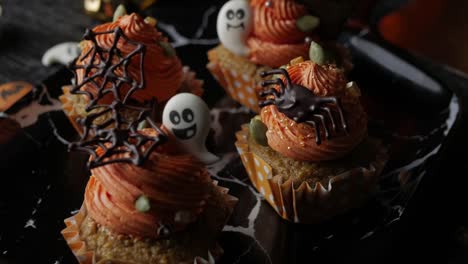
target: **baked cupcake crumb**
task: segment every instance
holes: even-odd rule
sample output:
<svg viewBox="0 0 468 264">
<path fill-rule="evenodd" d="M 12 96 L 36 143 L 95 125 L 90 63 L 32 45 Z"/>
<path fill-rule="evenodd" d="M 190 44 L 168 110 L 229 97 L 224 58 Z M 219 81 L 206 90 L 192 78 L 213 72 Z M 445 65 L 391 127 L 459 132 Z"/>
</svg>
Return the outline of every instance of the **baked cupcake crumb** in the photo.
<svg viewBox="0 0 468 264">
<path fill-rule="evenodd" d="M 162 264 L 173 263 L 193 263 L 194 257 L 201 257 L 208 260 L 208 251 L 212 256 L 220 255 L 221 251 L 216 242 L 216 234 L 225 223 L 224 222 L 230 214 L 232 209 L 228 204 L 229 202 L 220 189 L 215 187 L 212 189 L 210 199 L 207 206 L 196 222 L 191 225 L 184 231 L 171 234 L 166 238 L 155 239 L 135 237 L 127 235 L 121 235 L 113 233 L 105 227 L 98 224 L 87 214 L 80 227 L 80 237 L 86 244 L 88 250 L 95 251 L 95 255 L 98 261 L 113 261 L 118 260 L 118 263 Z"/>
<path fill-rule="evenodd" d="M 381 143 L 377 139 L 367 138 L 362 142 L 352 151 L 347 155 L 341 159 L 329 161 L 312 162 L 295 160 L 284 156 L 274 150 L 268 146 L 263 146 L 259 144 L 249 135 L 248 140 L 249 148 L 252 152 L 261 158 L 272 167 L 273 176 L 281 176 L 285 181 L 292 177 L 296 188 L 303 182 L 307 182 L 310 186 L 314 186 L 319 182 L 324 186 L 328 185 L 330 179 L 339 174 L 360 166 L 365 167 L 373 161 L 380 151 L 382 147 Z"/>
</svg>

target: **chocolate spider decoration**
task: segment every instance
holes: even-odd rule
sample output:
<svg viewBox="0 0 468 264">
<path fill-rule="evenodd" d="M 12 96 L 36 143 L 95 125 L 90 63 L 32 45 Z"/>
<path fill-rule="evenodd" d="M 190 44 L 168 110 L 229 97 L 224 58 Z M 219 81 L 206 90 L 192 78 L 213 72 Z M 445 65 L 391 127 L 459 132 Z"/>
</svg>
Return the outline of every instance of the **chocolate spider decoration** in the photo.
<svg viewBox="0 0 468 264">
<path fill-rule="evenodd" d="M 91 157 L 88 162 L 88 168 L 94 168 L 112 163 L 121 162 L 132 163 L 136 165 L 142 165 L 156 147 L 166 142 L 168 137 L 153 121 L 153 116 L 156 111 L 156 100 L 144 104 L 133 105 L 128 98 L 138 89 L 143 89 L 145 84 L 143 66 L 145 48 L 143 44 L 128 39 L 120 28 L 109 31 L 96 33 L 91 30 L 86 31 L 84 38 L 92 42 L 94 46 L 86 53 L 73 62 L 70 68 L 74 70 L 75 80 L 78 80 L 76 70 L 84 70 L 84 77 L 82 82 L 74 84 L 71 93 L 85 95 L 90 99 L 86 108 L 87 116 L 77 121 L 83 128 L 83 134 L 78 142 L 69 142 L 58 135 L 59 140 L 68 146 L 69 150 L 76 150 L 88 153 Z M 136 55 L 140 55 L 140 82 L 131 78 L 128 72 L 129 63 Z M 111 47 L 107 49 L 99 46 L 95 37 L 103 34 L 113 34 L 114 40 Z M 139 124 L 145 121 L 158 132 L 156 136 L 143 135 L 137 131 Z M 135 46 L 134 50 L 124 56 L 122 51 L 118 49 L 117 44 L 122 38 L 128 44 Z M 107 93 L 112 93 L 114 98 L 111 104 L 103 104 L 99 102 Z M 98 91 L 95 95 L 87 91 L 82 91 L 81 87 L 87 84 L 94 86 Z M 82 61 L 90 57 L 89 63 L 78 66 L 77 61 Z M 123 94 L 122 87 L 130 88 Z M 137 117 L 131 120 L 130 116 Z"/>
<path fill-rule="evenodd" d="M 266 80 L 261 83 L 262 87 L 267 87 L 271 85 L 279 85 L 279 90 L 272 88 L 260 92 L 260 97 L 267 97 L 272 96 L 275 98 L 267 98 L 259 103 L 260 108 L 270 105 L 275 105 L 281 113 L 285 114 L 289 118 L 298 123 L 306 123 L 312 126 L 316 133 L 316 144 L 321 145 L 320 125 L 324 130 L 326 138 L 330 139 L 330 132 L 327 126 L 327 119 L 329 119 L 333 131 L 336 132 L 336 123 L 330 107 L 333 106 L 337 109 L 341 120 L 340 124 L 342 129 L 347 133 L 347 126 L 339 99 L 333 96 L 323 97 L 317 96 L 311 91 L 305 87 L 297 84 L 293 84 L 287 71 L 283 68 L 262 72 L 260 77 L 264 77 L 276 74 L 280 74 L 284 76 L 286 80 L 286 85 L 280 77 L 273 80 Z"/>
</svg>

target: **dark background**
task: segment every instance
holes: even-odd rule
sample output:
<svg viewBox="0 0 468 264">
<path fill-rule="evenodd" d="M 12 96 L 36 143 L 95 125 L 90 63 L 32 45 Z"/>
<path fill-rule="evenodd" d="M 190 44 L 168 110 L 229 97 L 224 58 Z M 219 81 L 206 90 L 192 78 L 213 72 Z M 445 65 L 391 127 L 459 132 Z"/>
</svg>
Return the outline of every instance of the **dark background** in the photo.
<svg viewBox="0 0 468 264">
<path fill-rule="evenodd" d="M 340 252 L 334 252 L 333 248 L 328 248 L 318 254 L 318 258 L 333 263 L 337 262 L 396 263 L 411 261 L 418 263 L 425 261 L 444 263 L 468 263 L 468 226 L 464 228 L 468 211 L 466 191 L 467 164 L 468 128 L 466 120 L 468 109 L 463 107 L 468 95 L 467 79 L 438 65 L 432 65 L 433 69 L 450 80 L 450 88 L 456 92 L 461 101 L 461 115 L 441 152 L 442 156 L 440 163 L 436 165 L 432 174 L 424 178 L 405 215 L 393 232 L 372 237 L 360 243 L 359 247 L 353 246 L 349 240 L 342 243 L 350 243 L 349 247 L 340 247 Z M 62 69 L 61 65 L 48 68 L 41 65 L 40 60 L 44 52 L 55 44 L 66 41 L 79 41 L 85 28 L 98 22 L 85 15 L 82 9 L 82 1 L 51 0 L 47 1 L 15 0 L 2 0 L 3 15 L 0 19 L 0 83 L 18 80 L 24 80 L 37 84 Z M 155 11 L 157 19 L 177 24 L 180 32 L 189 35 L 194 33 L 200 22 L 199 14 L 214 3 L 220 5 L 223 1 L 170 1 L 160 0 Z M 204 64 L 206 57 L 204 51 L 193 53 L 193 47 L 183 47 L 177 51 L 185 64 Z M 20 195 L 27 195 L 29 189 L 31 193 L 47 192 L 47 185 L 40 181 L 41 172 L 37 172 L 37 179 L 24 183 L 26 191 Z M 8 223 L 17 216 L 0 211 L 0 229 L 9 229 Z M 6 188 L 5 183 L 7 177 L 15 177 L 15 170 L 2 170 L 0 174 L 0 185 L 3 192 Z M 41 247 L 46 250 L 49 245 L 41 245 L 39 240 L 34 244 L 24 244 L 15 250 L 19 254 L 28 254 L 28 246 Z M 60 162 L 60 157 L 46 157 L 30 160 L 35 157 L 26 156 L 25 162 L 38 162 L 44 159 L 49 163 Z M 217 87 L 203 67 L 196 71 L 207 80 L 207 86 Z M 49 197 L 49 199 L 62 199 L 66 202 L 73 199 L 65 197 Z M 17 197 L 32 202 L 37 202 L 34 197 Z M 212 30 L 207 32 L 206 38 L 216 37 Z M 214 89 L 213 93 L 222 94 L 221 89 Z M 299 261 L 297 263 L 309 263 L 315 260 Z M 21 239 L 26 234 L 19 234 L 17 239 Z M 0 251 L 0 263 L 3 263 L 2 255 Z M 54 251 L 58 248 L 51 246 Z"/>
</svg>

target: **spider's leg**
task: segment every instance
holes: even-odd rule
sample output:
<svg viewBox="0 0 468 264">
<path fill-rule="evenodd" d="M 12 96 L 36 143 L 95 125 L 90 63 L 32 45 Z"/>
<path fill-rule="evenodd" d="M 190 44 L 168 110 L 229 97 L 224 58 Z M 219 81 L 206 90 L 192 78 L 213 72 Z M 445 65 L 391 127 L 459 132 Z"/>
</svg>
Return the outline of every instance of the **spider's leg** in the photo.
<svg viewBox="0 0 468 264">
<path fill-rule="evenodd" d="M 285 69 L 281 68 L 277 69 L 275 69 L 267 71 L 264 71 L 260 73 L 260 76 L 263 78 L 267 76 L 278 74 L 285 75 L 287 74 L 287 71 Z"/>
<path fill-rule="evenodd" d="M 279 85 L 280 87 L 280 94 L 284 94 L 285 89 L 285 85 L 283 81 L 280 79 L 278 78 L 274 80 L 269 80 L 263 81 L 261 82 L 261 86 L 265 87 L 271 85 Z M 279 96 L 277 95 L 276 95 L 277 97 Z"/>
<path fill-rule="evenodd" d="M 325 112 L 328 118 L 330 119 L 332 127 L 333 132 L 336 132 L 336 125 L 335 120 L 332 113 L 330 108 L 326 106 L 322 107 L 320 109 Z"/>
<path fill-rule="evenodd" d="M 282 68 L 278 68 L 280 69 L 276 69 L 268 71 L 261 72 L 260 75 L 261 77 L 265 77 L 270 75 L 279 74 L 283 75 L 285 78 L 287 82 L 287 86 L 290 87 L 292 86 L 292 82 L 290 77 L 289 74 L 286 69 Z"/>
<path fill-rule="evenodd" d="M 312 125 L 313 129 L 314 128 L 316 136 L 316 144 L 319 145 L 321 144 L 321 139 L 320 132 L 318 128 L 317 123 L 313 120 L 309 120 L 304 123 L 306 123 Z"/>
<path fill-rule="evenodd" d="M 321 114 L 314 114 L 313 116 L 318 119 L 319 119 L 324 129 L 326 138 L 329 139 L 330 137 L 329 129 L 328 128 L 326 124 L 325 117 Z"/>
<path fill-rule="evenodd" d="M 262 108 L 269 105 L 273 105 L 275 104 L 275 100 L 271 99 L 267 100 L 259 102 L 259 107 Z"/>
<path fill-rule="evenodd" d="M 272 88 L 271 88 L 267 90 L 265 90 L 260 92 L 260 97 L 265 97 L 270 95 L 274 95 L 277 99 L 280 95 L 276 89 Z"/>
<path fill-rule="evenodd" d="M 321 103 L 330 103 L 335 104 L 338 110 L 341 121 L 341 125 L 343 129 L 347 134 L 348 132 L 347 125 L 343 112 L 341 103 L 337 98 L 333 97 L 323 97 L 319 99 L 321 99 Z"/>
</svg>

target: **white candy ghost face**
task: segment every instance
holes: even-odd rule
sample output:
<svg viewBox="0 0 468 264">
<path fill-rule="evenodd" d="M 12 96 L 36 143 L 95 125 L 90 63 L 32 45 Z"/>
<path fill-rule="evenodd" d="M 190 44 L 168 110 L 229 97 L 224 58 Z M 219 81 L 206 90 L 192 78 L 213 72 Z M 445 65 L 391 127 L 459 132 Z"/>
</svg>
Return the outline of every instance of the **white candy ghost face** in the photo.
<svg viewBox="0 0 468 264">
<path fill-rule="evenodd" d="M 209 121 L 210 119 L 209 108 L 201 98 L 195 95 L 188 93 L 180 93 L 171 98 L 167 103 L 163 112 L 163 124 L 175 137 L 188 153 L 193 155 L 203 162 L 208 164 L 217 161 L 218 157 L 210 153 L 206 149 L 205 142 L 208 135 L 210 126 Z"/>
<path fill-rule="evenodd" d="M 240 56 L 244 56 L 248 55 L 249 50 L 246 44 L 246 40 L 252 29 L 252 15 L 251 8 L 247 0 L 230 0 L 222 7 L 218 15 L 217 22 L 217 33 L 220 40 L 224 47 L 225 47 L 232 52 Z"/>
<path fill-rule="evenodd" d="M 179 139 L 183 140 L 187 140 L 192 138 L 196 135 L 197 129 L 197 125 L 194 119 L 194 113 L 190 108 L 186 108 L 180 113 L 176 110 L 172 110 L 169 114 L 169 122 L 173 125 L 172 129 L 172 133 Z"/>
</svg>

